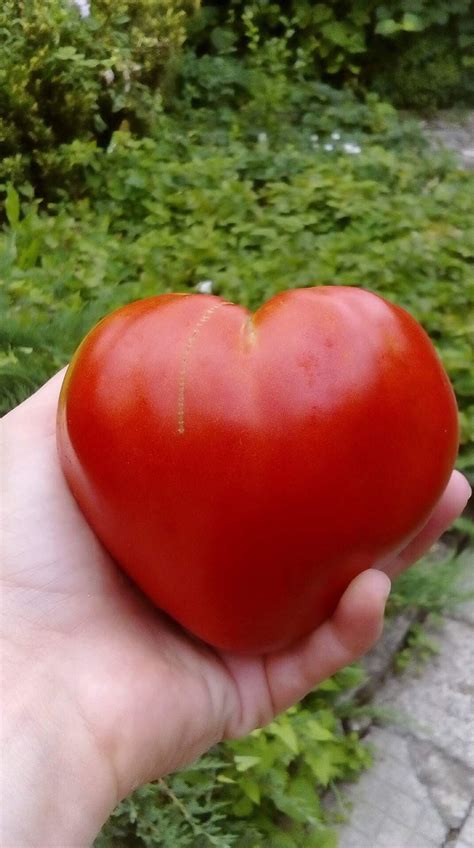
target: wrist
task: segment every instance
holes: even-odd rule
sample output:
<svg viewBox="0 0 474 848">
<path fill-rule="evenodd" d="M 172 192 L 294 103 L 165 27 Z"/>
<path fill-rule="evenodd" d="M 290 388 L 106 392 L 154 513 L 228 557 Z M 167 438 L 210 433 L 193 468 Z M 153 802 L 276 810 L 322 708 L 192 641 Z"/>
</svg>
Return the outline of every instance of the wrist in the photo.
<svg viewBox="0 0 474 848">
<path fill-rule="evenodd" d="M 2 766 L 1 779 L 1 848 L 84 848 L 90 845 L 117 801 L 114 777 L 104 755 L 98 750 L 95 740 L 60 683 L 49 673 L 47 664 L 31 663 L 27 666 L 8 652 L 2 659 L 2 669 L 6 678 L 3 688 L 4 704 L 1 727 L 3 762 L 9 764 L 8 772 Z M 23 675 L 25 665 L 29 671 Z"/>
</svg>

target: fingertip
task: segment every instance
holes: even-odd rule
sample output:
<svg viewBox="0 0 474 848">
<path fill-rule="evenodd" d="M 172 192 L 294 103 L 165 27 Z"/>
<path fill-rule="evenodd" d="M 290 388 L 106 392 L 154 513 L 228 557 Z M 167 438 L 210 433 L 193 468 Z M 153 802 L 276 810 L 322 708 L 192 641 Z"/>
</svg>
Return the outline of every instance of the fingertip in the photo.
<svg viewBox="0 0 474 848">
<path fill-rule="evenodd" d="M 461 510 L 463 510 L 472 495 L 472 489 L 468 480 L 459 470 L 455 469 L 452 474 L 448 487 L 451 487 L 456 494 Z"/>
<path fill-rule="evenodd" d="M 381 605 L 384 608 L 390 594 L 392 584 L 388 575 L 376 569 L 370 569 L 369 571 L 372 588 L 372 590 L 378 598 Z"/>
<path fill-rule="evenodd" d="M 391 590 L 391 581 L 386 573 L 374 568 L 362 572 L 350 583 L 339 603 L 339 607 L 343 603 L 351 608 L 355 605 L 359 606 L 362 602 L 365 606 L 369 602 L 371 607 L 384 607 Z"/>
<path fill-rule="evenodd" d="M 353 580 L 340 600 L 332 619 L 333 624 L 341 639 L 346 645 L 351 646 L 354 653 L 353 659 L 358 658 L 373 646 L 382 633 L 385 606 L 391 587 L 391 582 L 387 575 L 375 569 L 368 569 L 360 574 Z"/>
</svg>

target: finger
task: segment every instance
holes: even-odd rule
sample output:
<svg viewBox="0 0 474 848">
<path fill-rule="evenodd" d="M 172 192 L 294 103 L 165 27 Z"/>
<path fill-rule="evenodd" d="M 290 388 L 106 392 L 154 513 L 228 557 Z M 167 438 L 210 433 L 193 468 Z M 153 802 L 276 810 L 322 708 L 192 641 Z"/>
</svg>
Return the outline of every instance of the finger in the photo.
<svg viewBox="0 0 474 848">
<path fill-rule="evenodd" d="M 385 603 L 390 590 L 390 581 L 384 573 L 375 569 L 370 569 L 357 576 L 349 586 L 342 597 L 332 617 L 314 632 L 289 649 L 266 657 L 266 673 L 275 711 L 280 712 L 301 699 L 320 682 L 360 657 L 376 642 L 382 632 Z"/>
<path fill-rule="evenodd" d="M 463 511 L 471 495 L 471 488 L 465 477 L 459 471 L 454 471 L 445 491 L 425 526 L 409 544 L 395 557 L 389 558 L 378 566 L 382 570 L 392 579 L 396 577 L 424 555 L 453 522 Z"/>
</svg>

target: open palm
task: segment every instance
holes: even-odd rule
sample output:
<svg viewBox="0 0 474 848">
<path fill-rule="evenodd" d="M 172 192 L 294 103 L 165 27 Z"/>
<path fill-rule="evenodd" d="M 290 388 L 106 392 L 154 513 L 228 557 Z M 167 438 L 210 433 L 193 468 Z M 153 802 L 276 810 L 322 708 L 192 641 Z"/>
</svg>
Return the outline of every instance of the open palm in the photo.
<svg viewBox="0 0 474 848">
<path fill-rule="evenodd" d="M 262 724 L 303 696 L 320 681 L 365 652 L 379 636 L 389 577 L 404 569 L 426 549 L 463 508 L 469 490 L 465 481 L 457 472 L 427 526 L 405 551 L 359 576 L 347 590 L 332 618 L 290 650 L 259 658 L 248 658 L 215 652 L 190 637 L 150 605 L 117 568 L 85 522 L 64 481 L 56 455 L 55 418 L 61 373 L 4 419 L 4 545 L 3 588 L 4 636 L 14 648 L 16 663 L 9 668 L 12 676 L 21 661 L 43 666 L 52 692 L 63 692 L 78 723 L 83 724 L 112 778 L 117 801 L 138 784 L 184 765 L 222 738 L 239 736 Z"/>
</svg>

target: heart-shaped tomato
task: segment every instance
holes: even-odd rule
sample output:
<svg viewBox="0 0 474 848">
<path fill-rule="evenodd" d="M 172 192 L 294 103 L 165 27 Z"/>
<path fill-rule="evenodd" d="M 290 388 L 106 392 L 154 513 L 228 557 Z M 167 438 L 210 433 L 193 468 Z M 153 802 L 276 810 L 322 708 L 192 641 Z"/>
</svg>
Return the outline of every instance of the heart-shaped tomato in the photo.
<svg viewBox="0 0 474 848">
<path fill-rule="evenodd" d="M 199 295 L 163 295 L 130 304 L 102 320 L 81 343 L 65 379 L 59 407 L 58 438 L 61 462 L 69 485 L 87 520 L 110 553 L 137 584 L 160 607 L 195 635 L 221 649 L 263 653 L 286 645 L 321 623 L 332 611 L 350 579 L 384 555 L 400 547 L 423 525 L 446 485 L 456 456 L 458 435 L 456 403 L 448 379 L 427 335 L 409 313 L 364 290 L 337 286 L 287 291 L 274 297 L 252 316 L 243 308 L 216 297 Z"/>
</svg>

